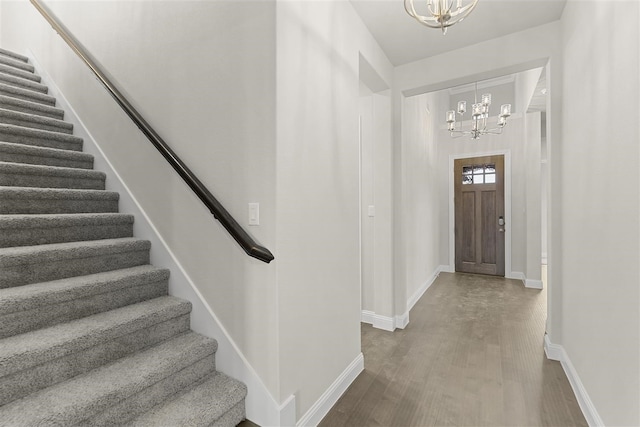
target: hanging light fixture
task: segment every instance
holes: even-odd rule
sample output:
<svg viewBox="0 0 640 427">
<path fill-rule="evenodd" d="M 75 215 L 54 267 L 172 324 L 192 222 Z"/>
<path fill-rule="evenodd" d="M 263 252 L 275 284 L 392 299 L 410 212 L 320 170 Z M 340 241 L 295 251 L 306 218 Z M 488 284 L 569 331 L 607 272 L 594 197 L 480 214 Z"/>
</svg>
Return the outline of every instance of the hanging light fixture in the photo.
<svg viewBox="0 0 640 427">
<path fill-rule="evenodd" d="M 432 28 L 441 28 L 443 35 L 446 34 L 447 28 L 462 20 L 470 14 L 477 4 L 479 0 L 426 0 L 426 5 L 429 15 L 421 15 L 417 13 L 414 4 L 414 0 L 404 0 L 405 9 L 409 15 L 425 26 Z"/>
<path fill-rule="evenodd" d="M 503 104 L 500 108 L 500 113 L 498 117 L 497 127 L 489 129 L 487 129 L 487 123 L 489 116 L 489 108 L 491 104 L 491 93 L 483 94 L 480 102 L 478 102 L 477 89 L 477 81 L 475 84 L 475 101 L 472 106 L 471 117 L 471 129 L 467 130 L 462 130 L 462 122 L 459 129 L 456 129 L 456 113 L 462 116 L 461 121 L 463 120 L 466 110 L 466 101 L 458 101 L 457 112 L 453 110 L 447 111 L 446 116 L 446 120 L 451 136 L 455 138 L 466 136 L 471 136 L 472 139 L 479 139 L 481 135 L 490 134 L 501 134 L 503 129 L 507 123 L 507 119 L 511 114 L 511 104 Z"/>
</svg>

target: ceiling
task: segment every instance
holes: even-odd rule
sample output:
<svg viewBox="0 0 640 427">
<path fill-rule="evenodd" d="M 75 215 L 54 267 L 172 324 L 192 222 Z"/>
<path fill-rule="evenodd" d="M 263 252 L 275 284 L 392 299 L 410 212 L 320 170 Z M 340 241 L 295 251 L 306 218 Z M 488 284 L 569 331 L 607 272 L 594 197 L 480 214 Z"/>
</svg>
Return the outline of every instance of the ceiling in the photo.
<svg viewBox="0 0 640 427">
<path fill-rule="evenodd" d="M 439 29 L 434 29 L 423 26 L 408 15 L 404 9 L 403 0 L 350 0 L 367 27 L 394 66 L 401 65 L 473 44 L 554 21 L 559 20 L 567 0 L 480 0 L 472 13 L 461 22 L 449 28 L 445 37 Z M 415 0 L 416 10 L 425 10 L 417 7 L 423 0 Z"/>
</svg>

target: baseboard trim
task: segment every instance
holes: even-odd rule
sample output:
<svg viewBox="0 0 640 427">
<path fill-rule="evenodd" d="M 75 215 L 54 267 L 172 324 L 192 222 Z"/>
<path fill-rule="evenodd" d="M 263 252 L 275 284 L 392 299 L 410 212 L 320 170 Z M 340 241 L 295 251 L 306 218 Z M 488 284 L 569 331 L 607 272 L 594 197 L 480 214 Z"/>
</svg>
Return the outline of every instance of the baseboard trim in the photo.
<svg viewBox="0 0 640 427">
<path fill-rule="evenodd" d="M 404 329 L 409 323 L 409 313 L 407 310 L 407 312 L 401 315 L 396 315 L 395 318 L 395 327 L 400 329 Z"/>
<path fill-rule="evenodd" d="M 543 290 L 543 283 L 541 280 L 525 279 L 525 280 L 524 284 L 526 288 L 537 289 L 541 290 L 542 288 Z"/>
<path fill-rule="evenodd" d="M 571 386 L 588 425 L 592 427 L 605 425 L 598 413 L 569 357 L 566 352 L 563 346 L 555 344 L 551 342 L 548 335 L 544 336 L 544 348 L 547 359 L 559 361 Z"/>
<path fill-rule="evenodd" d="M 364 358 L 361 352 L 339 376 L 297 423 L 296 426 L 300 427 L 317 426 L 360 373 L 364 370 Z"/>
<path fill-rule="evenodd" d="M 526 288 L 535 289 L 543 289 L 543 283 L 541 280 L 533 279 L 528 279 L 524 273 L 520 272 L 513 271 L 506 277 L 515 280 L 521 280 Z"/>
<path fill-rule="evenodd" d="M 260 425 L 288 425 L 283 423 L 288 420 L 290 425 L 295 425 L 295 399 L 293 399 L 293 419 L 290 414 L 291 398 L 281 405 L 277 403 L 259 376 L 245 357 L 197 288 L 192 280 L 151 221 L 136 198 L 123 180 L 55 81 L 45 70 L 32 51 L 28 50 L 26 54 L 42 79 L 42 83 L 48 86 L 50 95 L 57 99 L 57 107 L 65 110 L 65 121 L 74 124 L 74 134 L 84 139 L 84 152 L 94 155 L 94 167 L 107 175 L 107 190 L 119 192 L 120 196 L 119 202 L 120 210 L 135 215 L 134 231 L 137 237 L 152 241 L 151 263 L 162 266 L 171 270 L 170 289 L 172 295 L 188 300 L 192 303 L 191 326 L 194 331 L 216 339 L 219 345 L 216 355 L 216 366 L 223 372 L 245 383 L 250 391 L 245 401 L 245 405 L 247 418 Z"/>
<path fill-rule="evenodd" d="M 362 310 L 361 322 L 371 324 L 374 328 L 388 331 L 393 332 L 396 326 L 395 318 L 392 317 L 379 315 L 372 311 L 366 310 Z"/>
<path fill-rule="evenodd" d="M 449 270 L 449 266 L 443 265 L 439 265 L 436 269 L 432 275 L 427 279 L 419 289 L 415 291 L 413 295 L 407 300 L 407 314 L 413 308 L 418 301 L 424 294 L 434 282 L 441 272 L 446 272 Z"/>
</svg>

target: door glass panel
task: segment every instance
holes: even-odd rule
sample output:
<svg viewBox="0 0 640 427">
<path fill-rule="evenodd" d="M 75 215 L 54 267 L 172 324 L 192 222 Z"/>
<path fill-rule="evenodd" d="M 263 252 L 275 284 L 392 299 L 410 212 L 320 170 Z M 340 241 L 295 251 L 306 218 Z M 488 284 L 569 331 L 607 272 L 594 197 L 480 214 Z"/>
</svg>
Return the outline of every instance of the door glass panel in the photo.
<svg viewBox="0 0 640 427">
<path fill-rule="evenodd" d="M 495 183 L 496 181 L 496 175 L 494 174 L 486 174 L 485 177 L 485 183 Z"/>
<path fill-rule="evenodd" d="M 471 175 L 463 175 L 462 180 L 462 184 L 464 185 L 468 184 L 472 184 L 473 183 L 473 179 Z"/>
<path fill-rule="evenodd" d="M 488 174 L 495 173 L 495 165 L 493 164 L 488 164 L 490 165 L 486 165 L 485 170 L 485 174 Z"/>
<path fill-rule="evenodd" d="M 468 175 L 472 174 L 473 168 L 472 166 L 464 166 L 463 169 L 463 175 Z"/>
<path fill-rule="evenodd" d="M 483 184 L 484 182 L 484 176 L 482 175 L 473 175 L 473 183 L 476 184 Z"/>
</svg>

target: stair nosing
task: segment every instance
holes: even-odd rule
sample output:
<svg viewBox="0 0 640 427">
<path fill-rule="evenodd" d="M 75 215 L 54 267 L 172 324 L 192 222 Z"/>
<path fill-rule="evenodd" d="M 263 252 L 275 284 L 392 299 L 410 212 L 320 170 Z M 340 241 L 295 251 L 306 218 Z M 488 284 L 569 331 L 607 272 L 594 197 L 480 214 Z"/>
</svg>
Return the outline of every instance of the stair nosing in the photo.
<svg viewBox="0 0 640 427">
<path fill-rule="evenodd" d="M 61 121 L 64 116 L 64 110 L 53 106 L 31 101 L 0 94 L 0 106 L 3 103 L 10 105 L 14 107 L 22 108 L 35 111 L 39 111 L 43 113 L 59 116 Z"/>
<path fill-rule="evenodd" d="M 55 106 L 56 102 L 56 98 L 50 95 L 44 94 L 38 92 L 15 86 L 10 85 L 0 82 L 0 90 L 3 90 L 8 93 L 29 98 L 30 98 L 31 102 L 39 102 L 51 106 Z M 5 94 L 2 95 L 11 97 L 12 96 Z"/>
<path fill-rule="evenodd" d="M 23 62 L 28 63 L 29 59 L 27 56 L 18 53 L 5 49 L 0 48 L 0 55 L 3 55 L 11 58 L 15 60 L 18 60 Z"/>
<path fill-rule="evenodd" d="M 59 260 L 85 258 L 108 253 L 118 253 L 145 250 L 150 250 L 150 241 L 133 237 L 121 238 L 59 243 L 4 248 L 0 248 L 0 267 L 8 267 L 23 264 L 31 264 L 42 261 L 39 257 L 48 257 L 55 258 Z"/>
<path fill-rule="evenodd" d="M 119 200 L 119 193 L 114 191 L 87 189 L 50 188 L 27 187 L 9 186 L 0 186 L 0 197 L 10 195 L 14 196 L 12 199 L 34 198 L 34 196 L 40 196 L 39 199 L 55 199 L 63 195 L 68 199 L 79 200 L 85 200 L 88 195 L 90 199 L 113 200 Z"/>
<path fill-rule="evenodd" d="M 11 142 L 5 142 L 0 139 L 0 152 L 9 152 L 21 154 L 33 155 L 39 157 L 45 157 L 44 154 L 48 157 L 52 157 L 58 159 L 64 159 L 82 161 L 94 161 L 94 156 L 85 152 L 48 147 L 29 145 Z"/>
<path fill-rule="evenodd" d="M 41 125 L 51 126 L 70 131 L 72 131 L 74 127 L 72 123 L 67 122 L 63 120 L 56 119 L 40 115 L 16 111 L 4 108 L 0 104 L 0 117 L 4 117 L 8 119 L 19 120 L 25 122 Z"/>
<path fill-rule="evenodd" d="M 40 82 L 36 82 L 30 79 L 25 78 L 17 75 L 5 72 L 0 69 L 0 82 L 10 85 L 22 88 L 36 92 L 44 94 L 48 94 L 48 87 Z M 0 63 L 0 65 L 6 65 L 4 64 Z"/>
<path fill-rule="evenodd" d="M 0 173 L 7 174 L 25 174 L 37 176 L 70 177 L 78 179 L 98 180 L 102 181 L 106 179 L 106 173 L 91 169 L 86 169 L 62 166 L 56 166 L 32 164 L 21 163 L 0 161 Z"/>
<path fill-rule="evenodd" d="M 110 292 L 131 284 L 131 280 L 140 280 L 136 287 L 153 281 L 168 280 L 171 271 L 148 264 L 139 266 L 69 278 L 36 283 L 16 287 L 0 289 L 0 315 L 5 315 L 51 305 L 51 296 L 56 295 L 55 304 L 65 303 L 74 299 Z M 6 305 L 1 302 L 12 300 Z M 108 289 L 102 288 L 108 284 L 110 284 Z"/>
</svg>

